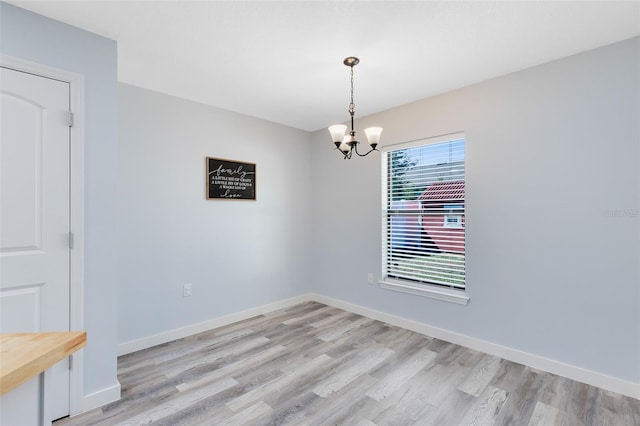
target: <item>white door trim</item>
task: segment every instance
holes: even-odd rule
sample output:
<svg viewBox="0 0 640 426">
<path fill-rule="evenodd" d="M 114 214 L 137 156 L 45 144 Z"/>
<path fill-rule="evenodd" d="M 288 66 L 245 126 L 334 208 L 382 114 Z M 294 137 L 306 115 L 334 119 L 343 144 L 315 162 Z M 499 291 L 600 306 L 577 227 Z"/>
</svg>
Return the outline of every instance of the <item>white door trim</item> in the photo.
<svg viewBox="0 0 640 426">
<path fill-rule="evenodd" d="M 73 125 L 70 129 L 70 228 L 74 235 L 74 246 L 70 253 L 70 329 L 76 331 L 84 330 L 84 180 L 84 76 L 79 74 L 25 60 L 0 53 L 0 65 L 8 68 L 70 83 L 70 107 L 74 116 Z M 70 387 L 70 416 L 82 412 L 83 386 L 83 351 L 78 351 L 71 356 Z"/>
</svg>

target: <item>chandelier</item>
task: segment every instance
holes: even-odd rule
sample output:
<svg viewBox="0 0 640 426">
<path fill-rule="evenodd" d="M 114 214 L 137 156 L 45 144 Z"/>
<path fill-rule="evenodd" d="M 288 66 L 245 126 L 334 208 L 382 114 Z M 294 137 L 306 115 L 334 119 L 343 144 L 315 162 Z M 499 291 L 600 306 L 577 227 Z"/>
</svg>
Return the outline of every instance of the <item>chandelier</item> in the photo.
<svg viewBox="0 0 640 426">
<path fill-rule="evenodd" d="M 341 152 L 345 159 L 350 159 L 354 152 L 359 156 L 363 157 L 376 150 L 383 129 L 380 127 L 371 127 L 364 129 L 368 143 L 371 148 L 368 152 L 362 154 L 358 152 L 357 147 L 359 143 L 355 138 L 354 121 L 355 108 L 354 99 L 354 78 L 353 67 L 359 63 L 359 59 L 355 57 L 347 57 L 343 62 L 346 66 L 350 67 L 350 103 L 348 107 L 348 111 L 350 115 L 351 126 L 351 130 L 347 133 L 347 126 L 342 124 L 333 125 L 328 128 L 337 150 Z"/>
</svg>

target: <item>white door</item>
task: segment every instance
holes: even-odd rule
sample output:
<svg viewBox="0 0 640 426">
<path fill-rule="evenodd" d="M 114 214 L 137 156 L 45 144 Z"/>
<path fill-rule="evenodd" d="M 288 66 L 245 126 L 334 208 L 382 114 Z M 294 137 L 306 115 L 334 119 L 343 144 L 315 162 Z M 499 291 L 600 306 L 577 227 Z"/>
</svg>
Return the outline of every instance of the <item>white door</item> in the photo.
<svg viewBox="0 0 640 426">
<path fill-rule="evenodd" d="M 70 138 L 69 120 L 70 88 L 68 83 L 0 67 L 0 203 L 0 333 L 59 331 L 69 331 L 70 255 L 69 235 L 70 219 Z M 69 414 L 69 362 L 65 360 L 53 367 L 51 375 L 51 395 L 46 395 L 53 420 Z"/>
</svg>

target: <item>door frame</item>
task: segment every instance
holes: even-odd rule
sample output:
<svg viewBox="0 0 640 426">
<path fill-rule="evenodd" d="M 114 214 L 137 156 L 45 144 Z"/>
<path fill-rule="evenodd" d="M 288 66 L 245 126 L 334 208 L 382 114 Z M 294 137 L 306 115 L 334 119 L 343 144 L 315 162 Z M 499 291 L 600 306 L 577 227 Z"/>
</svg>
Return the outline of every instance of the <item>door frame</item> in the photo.
<svg viewBox="0 0 640 426">
<path fill-rule="evenodd" d="M 79 74 L 0 53 L 0 65 L 7 68 L 69 83 L 70 87 L 70 108 L 73 113 L 73 125 L 70 129 L 70 186 L 69 190 L 70 200 L 70 230 L 74 235 L 74 245 L 70 252 L 70 297 L 69 310 L 70 330 L 79 331 L 84 330 L 84 189 L 84 76 Z M 76 351 L 70 358 L 70 415 L 80 414 L 83 410 L 83 351 Z"/>
</svg>

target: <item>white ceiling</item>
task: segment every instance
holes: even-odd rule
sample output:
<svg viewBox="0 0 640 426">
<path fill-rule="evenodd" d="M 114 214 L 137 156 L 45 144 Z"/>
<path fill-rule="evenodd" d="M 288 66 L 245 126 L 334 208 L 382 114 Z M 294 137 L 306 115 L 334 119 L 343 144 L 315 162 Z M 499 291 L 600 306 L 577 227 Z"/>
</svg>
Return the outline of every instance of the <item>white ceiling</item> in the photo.
<svg viewBox="0 0 640 426">
<path fill-rule="evenodd" d="M 16 5 L 118 41 L 118 79 L 122 82 L 231 110 L 301 129 L 311 131 L 348 119 L 349 87 L 349 70 L 341 61 L 348 56 L 358 56 L 362 62 L 354 69 L 356 116 L 366 115 L 635 36 L 640 34 L 640 1 L 587 2 L 565 1 L 546 2 L 322 1 L 9 1 Z"/>
</svg>

